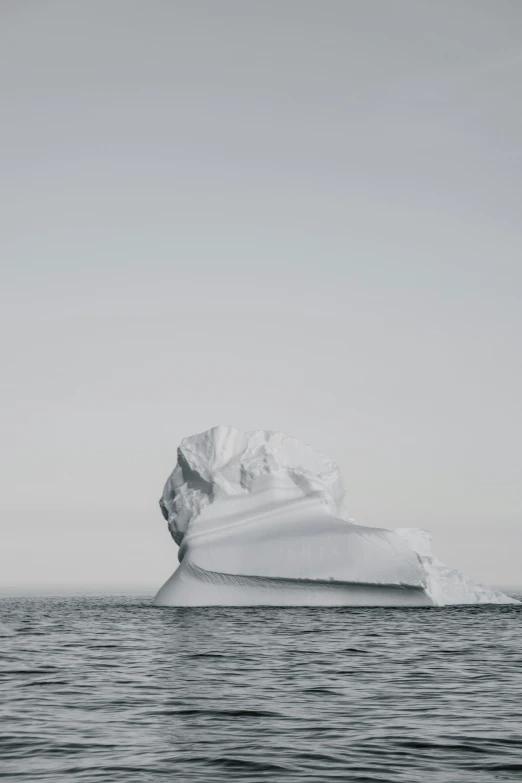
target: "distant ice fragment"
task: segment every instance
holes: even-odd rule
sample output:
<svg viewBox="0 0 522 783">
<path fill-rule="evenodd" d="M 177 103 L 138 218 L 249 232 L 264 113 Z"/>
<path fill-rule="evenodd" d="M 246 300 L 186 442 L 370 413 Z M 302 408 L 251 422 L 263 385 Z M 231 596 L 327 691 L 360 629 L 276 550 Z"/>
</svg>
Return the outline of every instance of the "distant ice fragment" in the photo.
<svg viewBox="0 0 522 783">
<path fill-rule="evenodd" d="M 343 516 L 344 485 L 337 465 L 319 452 L 293 438 L 271 431 L 242 432 L 230 427 L 220 426 L 183 440 L 178 450 L 178 461 L 165 486 L 159 505 L 178 548 L 179 566 L 154 599 L 157 605 L 197 606 L 202 605 L 440 605 L 455 603 L 507 603 L 515 601 L 502 593 L 474 584 L 460 573 L 446 568 L 432 555 L 429 533 L 410 529 L 391 530 L 358 525 Z"/>
</svg>

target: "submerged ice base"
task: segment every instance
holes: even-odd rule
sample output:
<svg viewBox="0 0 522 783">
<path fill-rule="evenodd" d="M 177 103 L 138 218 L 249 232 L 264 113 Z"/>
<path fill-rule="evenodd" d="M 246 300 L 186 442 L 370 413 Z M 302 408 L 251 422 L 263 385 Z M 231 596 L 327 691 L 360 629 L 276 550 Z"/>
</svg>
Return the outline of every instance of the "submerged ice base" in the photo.
<svg viewBox="0 0 522 783">
<path fill-rule="evenodd" d="M 412 529 L 389 530 L 358 525 L 343 516 L 344 487 L 337 465 L 298 440 L 270 431 L 244 433 L 229 427 L 217 427 L 184 440 L 178 450 L 178 462 L 166 484 L 160 505 L 178 549 L 179 567 L 157 594 L 155 604 L 178 606 L 231 605 L 297 605 L 424 606 L 463 603 L 506 603 L 515 601 L 500 592 L 477 585 L 458 572 L 446 568 L 432 555 L 429 533 Z"/>
</svg>

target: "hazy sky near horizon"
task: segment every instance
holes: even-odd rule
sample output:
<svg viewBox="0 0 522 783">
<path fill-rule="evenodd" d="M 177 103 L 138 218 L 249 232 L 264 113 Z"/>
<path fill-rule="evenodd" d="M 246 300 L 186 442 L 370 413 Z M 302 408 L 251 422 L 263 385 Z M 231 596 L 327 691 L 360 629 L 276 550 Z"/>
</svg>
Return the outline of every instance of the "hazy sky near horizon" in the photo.
<svg viewBox="0 0 522 783">
<path fill-rule="evenodd" d="M 371 525 L 429 527 L 440 558 L 492 584 L 522 584 L 522 349 L 522 4 L 516 0 L 177 0 L 0 1 L 1 210 L 0 221 L 2 384 L 0 585 L 161 584 L 176 566 L 176 550 L 156 504 L 182 437 L 223 422 L 244 429 L 278 429 L 308 442 L 341 463 L 352 516 Z"/>
</svg>

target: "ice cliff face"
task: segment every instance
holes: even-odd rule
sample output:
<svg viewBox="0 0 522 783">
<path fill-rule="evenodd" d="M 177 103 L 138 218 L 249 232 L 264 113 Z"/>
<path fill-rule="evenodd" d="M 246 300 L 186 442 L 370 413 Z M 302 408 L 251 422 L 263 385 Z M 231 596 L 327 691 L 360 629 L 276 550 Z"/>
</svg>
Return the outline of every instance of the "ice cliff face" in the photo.
<svg viewBox="0 0 522 783">
<path fill-rule="evenodd" d="M 225 426 L 217 426 L 210 430 L 184 439 L 178 449 L 178 461 L 165 486 L 160 506 L 174 540 L 180 544 L 191 523 L 195 522 L 206 505 L 230 498 L 248 497 L 271 483 L 298 496 L 306 496 L 315 493 L 332 513 L 340 513 L 344 492 L 343 482 L 337 465 L 320 453 L 295 439 L 273 431 L 244 432 Z"/>
<path fill-rule="evenodd" d="M 178 450 L 178 462 L 166 484 L 159 504 L 179 551 L 180 566 L 156 596 L 156 603 L 171 605 L 422 605 L 513 601 L 501 593 L 476 585 L 459 573 L 445 568 L 431 553 L 428 533 L 404 528 L 397 531 L 360 526 L 342 517 L 344 487 L 337 464 L 295 439 L 270 431 L 241 432 L 229 427 L 220 426 L 183 440 Z"/>
</svg>

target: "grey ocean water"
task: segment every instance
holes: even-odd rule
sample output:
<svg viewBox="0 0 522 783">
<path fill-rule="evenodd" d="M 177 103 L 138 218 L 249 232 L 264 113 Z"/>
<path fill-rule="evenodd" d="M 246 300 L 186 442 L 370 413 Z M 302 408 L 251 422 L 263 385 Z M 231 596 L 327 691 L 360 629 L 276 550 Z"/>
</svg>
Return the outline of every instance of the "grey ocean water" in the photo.
<svg viewBox="0 0 522 783">
<path fill-rule="evenodd" d="M 522 780 L 522 606 L 381 609 L 343 608 L 243 608 L 159 609 L 142 597 L 105 597 L 17 598 L 1 598 L 0 777 L 17 781 L 72 783 L 171 781 L 300 781 L 465 782 L 518 781 Z"/>
</svg>

